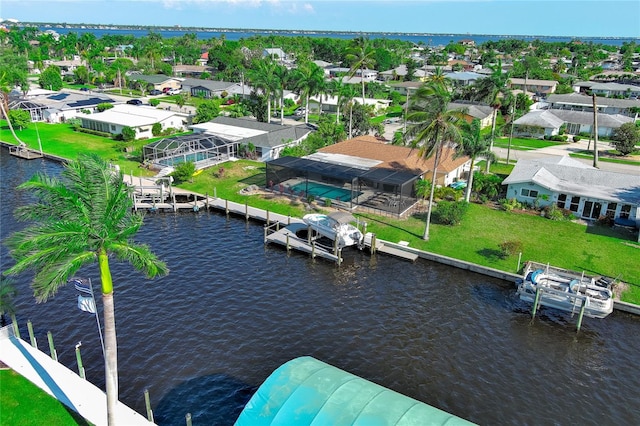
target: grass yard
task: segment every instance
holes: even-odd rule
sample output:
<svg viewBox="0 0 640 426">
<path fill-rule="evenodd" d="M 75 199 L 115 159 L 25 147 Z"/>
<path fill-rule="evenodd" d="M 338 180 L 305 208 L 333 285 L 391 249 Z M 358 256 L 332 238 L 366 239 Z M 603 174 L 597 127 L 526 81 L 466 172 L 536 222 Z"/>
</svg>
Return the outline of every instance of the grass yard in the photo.
<svg viewBox="0 0 640 426">
<path fill-rule="evenodd" d="M 399 220 L 372 215 L 356 215 L 367 220 L 369 231 L 375 232 L 380 238 L 391 241 L 409 241 L 410 246 L 506 271 L 517 272 L 518 255 L 502 259 L 499 244 L 506 241 L 521 241 L 523 248 L 522 261 L 530 260 L 596 275 L 605 275 L 619 278 L 632 284 L 623 299 L 630 302 L 640 304 L 640 267 L 636 261 L 640 256 L 640 244 L 630 240 L 628 235 L 618 234 L 609 228 L 584 225 L 567 221 L 551 221 L 534 214 L 530 211 L 521 213 L 497 210 L 485 205 L 471 204 L 469 210 L 462 223 L 456 226 L 447 226 L 431 223 L 429 242 L 422 240 L 425 224 L 425 216 Z M 213 195 L 216 187 L 216 196 L 282 214 L 300 217 L 306 213 L 302 201 L 271 195 L 240 195 L 239 190 L 251 184 L 265 186 L 264 164 L 249 161 L 225 163 L 223 177 L 215 177 L 219 170 L 207 170 L 194 178 L 194 182 L 180 185 L 185 188 L 203 194 Z"/>
<path fill-rule="evenodd" d="M 16 130 L 16 135 L 32 149 L 39 150 L 38 133 L 43 149 L 46 153 L 69 159 L 75 159 L 79 153 L 95 153 L 113 163 L 118 164 L 125 173 L 129 173 L 133 169 L 135 174 L 144 174 L 144 170 L 140 169 L 140 162 L 136 159 L 129 159 L 127 153 L 122 150 L 122 142 L 90 134 L 74 131 L 70 125 L 62 123 L 58 124 L 39 123 L 37 127 L 33 123 L 25 130 Z M 14 138 L 5 120 L 0 120 L 0 140 L 18 145 L 18 141 Z M 131 142 L 135 150 L 139 151 L 152 140 L 140 140 Z M 152 175 L 149 171 L 146 175 Z"/>
<path fill-rule="evenodd" d="M 517 138 L 512 138 L 511 145 L 511 149 L 520 150 L 533 150 L 558 145 L 563 143 L 557 142 L 537 139 Z M 509 138 L 497 138 L 494 142 L 495 147 L 505 148 L 509 147 Z"/>
<path fill-rule="evenodd" d="M 0 425 L 36 426 L 45 425 L 57 425 L 61 426 L 74 425 L 91 425 L 86 420 L 73 411 L 67 408 L 57 400 L 11 369 L 0 370 Z"/>
</svg>

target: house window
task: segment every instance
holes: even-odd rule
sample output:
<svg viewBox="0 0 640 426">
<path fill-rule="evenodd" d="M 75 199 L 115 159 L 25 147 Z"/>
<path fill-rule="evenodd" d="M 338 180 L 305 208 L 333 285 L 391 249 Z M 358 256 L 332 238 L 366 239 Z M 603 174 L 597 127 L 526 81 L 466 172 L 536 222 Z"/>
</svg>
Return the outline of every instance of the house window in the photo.
<svg viewBox="0 0 640 426">
<path fill-rule="evenodd" d="M 620 217 L 622 219 L 627 219 L 630 217 L 631 205 L 622 205 L 619 218 Z"/>
<path fill-rule="evenodd" d="M 114 125 L 112 125 L 110 126 L 112 131 L 115 131 L 116 130 L 116 126 Z"/>
<path fill-rule="evenodd" d="M 559 194 L 557 203 L 557 207 L 561 208 L 565 208 L 566 198 L 567 200 L 567 195 L 565 194 Z"/>
<path fill-rule="evenodd" d="M 538 194 L 538 191 L 536 190 L 531 190 L 526 188 L 522 188 L 521 191 L 521 196 L 526 197 L 533 198 L 537 198 Z"/>
<path fill-rule="evenodd" d="M 579 205 L 580 201 L 580 197 L 576 196 L 575 196 L 571 198 L 569 210 L 577 213 Z"/>
<path fill-rule="evenodd" d="M 580 133 L 580 124 L 572 123 L 567 123 L 567 133 L 572 134 L 576 134 Z"/>
<path fill-rule="evenodd" d="M 617 207 L 617 203 L 608 203 L 606 212 L 606 216 L 610 218 L 614 218 L 615 216 L 615 212 Z"/>
</svg>

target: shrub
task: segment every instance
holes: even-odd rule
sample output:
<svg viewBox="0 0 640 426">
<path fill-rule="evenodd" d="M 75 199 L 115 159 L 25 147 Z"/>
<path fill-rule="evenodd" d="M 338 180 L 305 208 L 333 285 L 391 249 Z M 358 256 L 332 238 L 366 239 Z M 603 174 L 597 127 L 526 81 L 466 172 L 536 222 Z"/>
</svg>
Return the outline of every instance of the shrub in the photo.
<svg viewBox="0 0 640 426">
<path fill-rule="evenodd" d="M 126 126 L 122 130 L 121 136 L 123 141 L 128 142 L 133 141 L 135 138 L 136 133 L 134 129 L 130 127 Z"/>
<path fill-rule="evenodd" d="M 523 246 L 522 242 L 518 240 L 514 240 L 512 241 L 505 241 L 499 245 L 501 253 L 501 257 L 506 258 L 518 253 L 522 252 Z"/>
<path fill-rule="evenodd" d="M 565 219 L 565 216 L 560 208 L 558 208 L 556 204 L 552 204 L 548 206 L 547 206 L 543 209 L 543 213 L 544 217 L 548 218 L 548 219 L 556 221 L 563 220 Z"/>
<path fill-rule="evenodd" d="M 112 104 L 108 102 L 104 102 L 106 103 L 101 103 L 96 106 L 96 108 L 98 112 L 102 112 L 106 110 L 110 109 L 114 107 L 113 104 Z"/>
<path fill-rule="evenodd" d="M 579 135 L 574 135 L 573 138 L 573 142 L 578 142 L 583 138 Z"/>
<path fill-rule="evenodd" d="M 176 166 L 174 172 L 170 174 L 175 180 L 178 184 L 186 181 L 191 179 L 195 170 L 195 162 L 188 161 L 179 164 Z"/>
<path fill-rule="evenodd" d="M 332 200 L 330 198 L 326 198 L 324 199 L 325 207 L 330 208 L 332 204 Z"/>
<path fill-rule="evenodd" d="M 509 199 L 503 198 L 498 201 L 502 209 L 509 212 L 515 209 L 519 210 L 523 208 L 523 205 L 517 199 L 513 198 Z"/>
<path fill-rule="evenodd" d="M 596 224 L 600 226 L 605 226 L 610 227 L 614 226 L 614 219 L 609 216 L 601 216 L 597 219 Z"/>
<path fill-rule="evenodd" d="M 154 107 L 156 107 L 160 104 L 160 100 L 155 98 L 149 100 L 149 104 Z"/>
<path fill-rule="evenodd" d="M 159 123 L 154 123 L 152 127 L 152 135 L 154 136 L 158 136 L 162 134 L 162 125 Z"/>
<path fill-rule="evenodd" d="M 433 212 L 433 217 L 435 222 L 446 225 L 452 225 L 459 224 L 468 209 L 468 204 L 464 201 L 450 202 L 452 201 L 441 201 L 436 206 Z"/>
</svg>

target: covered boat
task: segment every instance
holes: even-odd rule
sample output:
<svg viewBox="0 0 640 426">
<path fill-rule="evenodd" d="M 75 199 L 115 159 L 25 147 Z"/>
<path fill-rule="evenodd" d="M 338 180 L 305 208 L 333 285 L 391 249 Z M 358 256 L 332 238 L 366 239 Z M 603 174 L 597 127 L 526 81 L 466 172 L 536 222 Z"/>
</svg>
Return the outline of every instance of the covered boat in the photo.
<svg viewBox="0 0 640 426">
<path fill-rule="evenodd" d="M 575 313 L 580 312 L 584 303 L 584 315 L 593 318 L 604 318 L 613 311 L 613 295 L 610 281 L 600 280 L 582 275 L 574 274 L 569 271 L 547 266 L 543 269 L 537 269 L 529 264 L 525 269 L 523 281 L 519 282 L 517 292 L 521 300 L 535 304 L 536 294 L 539 290 L 538 300 L 540 305 Z"/>
<path fill-rule="evenodd" d="M 308 214 L 303 217 L 303 221 L 318 234 L 338 243 L 339 248 L 356 245 L 361 245 L 364 239 L 362 232 L 355 226 L 351 224 L 356 219 L 350 214 L 341 212 L 337 212 L 329 215 L 321 214 Z"/>
</svg>

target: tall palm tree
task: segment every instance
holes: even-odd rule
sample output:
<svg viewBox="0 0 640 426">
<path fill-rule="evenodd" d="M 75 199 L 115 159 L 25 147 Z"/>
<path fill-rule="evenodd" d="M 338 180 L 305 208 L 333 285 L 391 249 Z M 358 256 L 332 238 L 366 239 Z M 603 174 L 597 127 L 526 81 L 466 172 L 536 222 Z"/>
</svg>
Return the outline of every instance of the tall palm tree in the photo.
<svg viewBox="0 0 640 426">
<path fill-rule="evenodd" d="M 490 137 L 481 133 L 481 122 L 475 118 L 471 123 L 465 122 L 461 125 L 462 135 L 462 142 L 457 148 L 456 156 L 465 155 L 470 157 L 471 161 L 469 175 L 465 195 L 465 201 L 469 202 L 472 189 L 474 168 L 476 159 L 481 156 L 487 159 L 487 161 L 495 161 L 495 156 L 490 148 Z"/>
<path fill-rule="evenodd" d="M 502 64 L 499 59 L 496 64 L 489 67 L 492 72 L 489 76 L 479 80 L 477 84 L 478 88 L 476 99 L 487 102 L 493 109 L 490 148 L 492 150 L 494 141 L 497 118 L 497 113 L 502 104 L 502 99 L 510 96 L 511 92 L 507 90 L 507 83 L 510 77 L 509 73 L 502 72 Z M 489 172 L 491 161 L 488 160 L 486 164 L 486 172 Z"/>
<path fill-rule="evenodd" d="M 438 166 L 445 148 L 459 144 L 462 139 L 458 124 L 463 117 L 461 111 L 448 110 L 448 105 L 451 99 L 451 94 L 444 85 L 437 82 L 430 82 L 421 86 L 416 92 L 412 99 L 410 110 L 407 120 L 412 124 L 407 131 L 407 135 L 413 147 L 419 147 L 421 157 L 428 158 L 434 156 L 434 163 L 430 196 L 425 229 L 423 239 L 428 241 L 433 200 Z"/>
<path fill-rule="evenodd" d="M 166 265 L 151 252 L 148 246 L 134 243 L 132 239 L 143 223 L 143 217 L 132 211 L 131 189 L 124 183 L 122 173 L 110 170 L 107 163 L 95 155 L 80 155 L 78 159 L 67 164 L 60 178 L 52 178 L 40 173 L 17 188 L 32 192 L 37 201 L 33 204 L 18 208 L 15 213 L 17 219 L 34 222 L 24 230 L 13 233 L 6 241 L 11 255 L 17 263 L 5 273 L 17 274 L 27 270 L 35 271 L 32 287 L 37 301 L 44 302 L 54 295 L 69 279 L 85 265 L 98 263 L 104 312 L 105 366 L 108 424 L 114 426 L 118 424 L 115 409 L 118 398 L 117 350 L 113 284 L 109 264 L 110 256 L 127 262 L 151 278 L 168 272 Z"/>
<path fill-rule="evenodd" d="M 375 66 L 375 58 L 374 60 L 375 51 L 371 46 L 367 38 L 359 37 L 354 40 L 354 45 L 347 50 L 346 54 L 346 58 L 351 64 L 349 73 L 349 77 L 353 77 L 359 69 L 362 86 L 362 95 L 363 103 L 364 105 L 365 93 L 364 69 Z"/>
<path fill-rule="evenodd" d="M 293 78 L 295 82 L 295 89 L 305 101 L 305 123 L 308 123 L 309 103 L 309 98 L 318 93 L 318 89 L 324 79 L 324 71 L 318 66 L 312 62 L 304 62 L 296 70 Z"/>
<path fill-rule="evenodd" d="M 256 60 L 253 67 L 249 73 L 249 78 L 255 88 L 260 89 L 266 98 L 267 106 L 267 123 L 270 123 L 271 119 L 271 108 L 272 96 L 280 91 L 279 80 L 276 74 L 277 64 L 270 58 L 263 58 L 265 59 Z"/>
<path fill-rule="evenodd" d="M 289 83 L 290 79 L 290 74 L 288 69 L 285 66 L 277 64 L 275 68 L 274 73 L 274 78 L 276 79 L 276 83 L 277 89 L 276 94 L 279 96 L 280 118 L 281 125 L 284 125 L 284 94 L 286 87 Z"/>
</svg>

